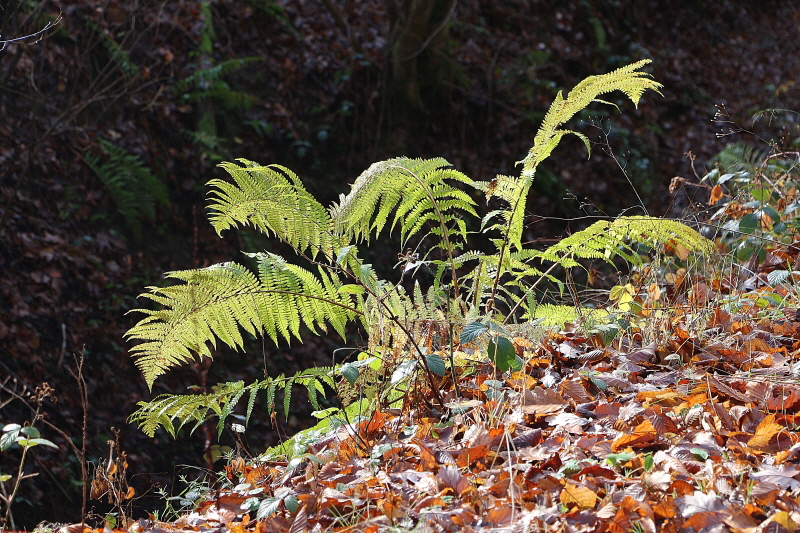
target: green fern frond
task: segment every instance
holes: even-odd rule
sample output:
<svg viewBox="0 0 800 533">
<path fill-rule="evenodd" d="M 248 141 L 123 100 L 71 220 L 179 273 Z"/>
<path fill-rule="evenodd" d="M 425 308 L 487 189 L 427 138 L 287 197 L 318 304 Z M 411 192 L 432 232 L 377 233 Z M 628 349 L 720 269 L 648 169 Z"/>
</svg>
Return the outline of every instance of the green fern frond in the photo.
<svg viewBox="0 0 800 533">
<path fill-rule="evenodd" d="M 139 156 L 131 154 L 125 150 L 114 145 L 110 141 L 100 138 L 98 143 L 107 157 L 104 161 L 88 153 L 84 159 L 87 164 L 95 173 L 101 181 L 123 217 L 126 224 L 138 240 L 141 236 L 141 219 L 154 220 L 156 212 L 156 204 L 169 205 L 168 191 L 164 182 L 152 173 Z"/>
<path fill-rule="evenodd" d="M 339 292 L 340 283 L 320 269 L 319 278 L 303 268 L 286 263 L 279 255 L 265 254 L 248 254 L 257 260 L 259 276 L 237 263 L 224 263 L 201 269 L 172 272 L 168 276 L 186 283 L 163 288 L 150 287 L 150 292 L 141 295 L 162 305 L 162 310 L 137 309 L 147 315 L 125 334 L 128 339 L 144 341 L 132 348 L 132 353 L 150 388 L 156 378 L 171 368 L 191 361 L 194 355 L 212 357 L 210 346 L 216 346 L 217 338 L 232 348 L 241 348 L 243 344 L 240 328 L 252 335 L 264 333 L 277 343 L 280 336 L 288 340 L 293 336 L 299 338 L 301 323 L 315 331 L 317 326 L 325 331 L 327 322 L 344 338 L 344 324 L 360 313 L 354 306 L 350 295 Z"/>
<path fill-rule="evenodd" d="M 338 233 L 342 234 L 349 240 L 369 240 L 373 230 L 377 237 L 388 221 L 393 210 L 391 230 L 399 224 L 403 243 L 424 228 L 426 224 L 432 223 L 439 235 L 446 233 L 466 239 L 466 227 L 462 224 L 456 224 L 458 230 L 442 229 L 466 214 L 477 216 L 474 210 L 474 202 L 468 194 L 445 181 L 450 180 L 460 183 L 471 184 L 471 180 L 463 174 L 453 169 L 446 160 L 439 158 L 425 160 L 419 159 L 397 158 L 373 164 L 356 179 L 349 194 L 340 196 L 340 201 L 331 208 L 331 215 Z"/>
<path fill-rule="evenodd" d="M 527 196 L 532 184 L 532 176 L 524 175 L 520 178 L 514 178 L 507 176 L 499 175 L 490 183 L 481 183 L 478 187 L 484 191 L 488 200 L 492 197 L 497 197 L 508 203 L 508 208 L 493 211 L 484 216 L 481 227 L 486 227 L 491 220 L 499 216 L 503 220 L 488 227 L 507 233 L 509 242 L 518 250 L 522 249 L 521 241 L 523 228 L 524 214 Z"/>
<path fill-rule="evenodd" d="M 634 265 L 641 263 L 641 259 L 628 242 L 641 242 L 653 247 L 667 244 L 680 245 L 690 251 L 708 255 L 714 250 L 714 243 L 680 221 L 642 216 L 619 217 L 612 222 L 599 221 L 586 228 L 567 237 L 543 252 L 542 259 L 560 263 L 566 268 L 577 265 L 576 258 L 610 260 L 616 255 L 621 256 Z"/>
<path fill-rule="evenodd" d="M 196 87 L 201 90 L 209 90 L 213 87 L 214 83 L 220 80 L 225 75 L 229 73 L 243 68 L 253 63 L 265 60 L 260 57 L 248 57 L 246 58 L 237 58 L 225 60 L 207 68 L 200 69 L 175 84 L 174 89 L 177 92 L 182 92 L 190 90 Z"/>
<path fill-rule="evenodd" d="M 743 172 L 754 174 L 757 168 L 761 166 L 765 159 L 769 154 L 769 150 L 752 144 L 741 141 L 727 144 L 723 150 L 714 158 L 718 161 L 720 174 Z"/>
<path fill-rule="evenodd" d="M 262 166 L 244 159 L 239 159 L 242 166 L 230 162 L 219 165 L 233 177 L 234 184 L 218 179 L 211 180 L 208 184 L 212 189 L 209 194 L 212 202 L 209 206 L 211 223 L 218 234 L 232 227 L 249 225 L 269 235 L 274 235 L 291 246 L 301 254 L 309 250 L 312 258 L 321 252 L 330 260 L 336 241 L 333 236 L 333 226 L 328 212 L 303 186 L 299 178 L 290 170 L 277 165 Z"/>
<path fill-rule="evenodd" d="M 533 176 L 539 163 L 548 157 L 563 135 L 574 132 L 567 130 L 557 130 L 559 126 L 567 121 L 593 101 L 597 101 L 598 96 L 617 90 L 624 92 L 637 107 L 642 94 L 649 89 L 658 92 L 663 85 L 651 79 L 649 74 L 637 70 L 651 61 L 642 60 L 606 74 L 586 78 L 570 91 L 565 99 L 560 91 L 549 109 L 535 138 L 533 146 L 523 161 L 523 176 Z M 588 139 L 580 135 L 589 150 Z"/>
<path fill-rule="evenodd" d="M 594 321 L 599 320 L 609 315 L 608 311 L 601 309 L 596 309 L 582 308 L 580 315 L 574 306 L 547 304 L 539 304 L 525 314 L 523 318 L 531 321 L 535 320 L 539 326 L 546 328 L 563 327 L 565 323 L 569 323 L 576 322 L 581 316 Z"/>
<path fill-rule="evenodd" d="M 226 83 L 218 82 L 219 87 L 203 91 L 194 91 L 183 96 L 185 102 L 193 103 L 205 99 L 212 99 L 222 104 L 222 107 L 227 110 L 243 109 L 247 109 L 251 107 L 259 101 L 259 97 L 243 91 L 232 90 Z"/>
<path fill-rule="evenodd" d="M 257 381 L 248 385 L 241 381 L 218 384 L 209 393 L 177 395 L 163 394 L 148 402 L 138 402 L 139 408 L 129 416 L 128 422 L 137 424 L 143 432 L 152 438 L 158 428 L 162 427 L 173 436 L 185 426 L 192 423 L 191 433 L 212 416 L 218 417 L 218 434 L 222 433 L 225 422 L 243 396 L 249 394 L 248 404 L 246 409 L 245 424 L 249 421 L 259 391 L 268 391 L 267 408 L 271 411 L 274 407 L 274 393 L 279 389 L 285 391 L 284 416 L 288 416 L 292 385 L 299 385 L 306 388 L 313 405 L 319 408 L 318 396 L 326 397 L 325 385 L 335 389 L 336 384 L 332 376 L 336 373 L 336 367 L 320 366 L 303 370 L 290 377 L 281 376 Z"/>
<path fill-rule="evenodd" d="M 115 64 L 128 80 L 132 80 L 140 75 L 139 67 L 131 60 L 129 52 L 121 47 L 108 32 L 92 21 L 87 20 L 89 27 L 95 31 L 99 36 L 104 47 L 107 51 L 111 60 Z"/>
</svg>

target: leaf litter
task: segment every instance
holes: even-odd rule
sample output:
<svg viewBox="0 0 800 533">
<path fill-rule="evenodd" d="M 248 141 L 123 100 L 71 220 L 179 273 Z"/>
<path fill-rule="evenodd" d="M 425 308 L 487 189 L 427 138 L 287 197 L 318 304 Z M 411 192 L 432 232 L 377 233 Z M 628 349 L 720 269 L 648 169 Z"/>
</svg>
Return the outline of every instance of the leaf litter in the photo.
<svg viewBox="0 0 800 533">
<path fill-rule="evenodd" d="M 235 489 L 218 490 L 191 512 L 172 523 L 141 519 L 133 528 L 141 533 L 180 532 L 366 531 L 581 531 L 620 533 L 630 531 L 794 531 L 800 523 L 800 326 L 796 311 L 785 308 L 783 316 L 763 318 L 758 307 L 745 305 L 734 315 L 712 304 L 723 291 L 694 285 L 691 292 L 705 291 L 707 322 L 701 331 L 689 321 L 697 309 L 678 305 L 660 333 L 660 343 L 644 345 L 641 330 L 605 346 L 601 335 L 580 333 L 576 327 L 548 333 L 537 342 L 514 338 L 515 347 L 526 362 L 522 370 L 500 373 L 488 361 L 460 370 L 458 398 L 449 371 L 439 384 L 448 410 L 432 407 L 434 396 L 422 386 L 406 395 L 401 408 L 379 409 L 368 419 L 342 426 L 309 446 L 306 454 L 287 461 L 232 460 L 225 472 Z M 773 286 L 739 295 L 745 304 Z"/>
</svg>

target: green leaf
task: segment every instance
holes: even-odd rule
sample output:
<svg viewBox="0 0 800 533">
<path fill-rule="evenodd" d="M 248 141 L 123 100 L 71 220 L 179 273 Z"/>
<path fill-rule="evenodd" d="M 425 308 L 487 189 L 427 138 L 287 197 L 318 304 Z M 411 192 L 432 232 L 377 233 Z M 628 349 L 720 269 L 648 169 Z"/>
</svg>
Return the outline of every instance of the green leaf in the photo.
<svg viewBox="0 0 800 533">
<path fill-rule="evenodd" d="M 597 387 L 601 390 L 603 391 L 607 390 L 607 383 L 601 379 L 593 376 L 589 376 L 591 382 Z"/>
<path fill-rule="evenodd" d="M 628 461 L 634 457 L 634 454 L 629 452 L 622 453 L 612 453 L 607 455 L 605 459 L 606 462 L 615 467 L 622 463 L 624 463 Z"/>
<path fill-rule="evenodd" d="M 363 286 L 355 284 L 349 284 L 341 286 L 337 291 L 342 294 L 365 294 L 365 289 Z"/>
<path fill-rule="evenodd" d="M 259 506 L 258 511 L 256 517 L 259 520 L 270 516 L 274 514 L 277 510 L 279 506 L 281 499 L 279 498 L 271 497 L 263 500 Z"/>
<path fill-rule="evenodd" d="M 701 448 L 692 448 L 691 447 L 690 452 L 701 460 L 706 461 L 709 457 L 709 453 L 705 450 Z"/>
<path fill-rule="evenodd" d="M 773 223 L 776 223 L 780 221 L 781 217 L 780 214 L 772 207 L 767 205 L 762 207 L 761 211 L 768 216 L 769 216 Z"/>
<path fill-rule="evenodd" d="M 19 436 L 19 429 L 13 429 L 5 432 L 0 438 L 0 451 L 4 451 L 15 445 Z"/>
<path fill-rule="evenodd" d="M 432 372 L 438 376 L 444 376 L 445 372 L 445 364 L 444 359 L 439 355 L 437 354 L 425 355 L 425 361 L 427 366 Z"/>
<path fill-rule="evenodd" d="M 488 331 L 488 327 L 484 323 L 477 321 L 469 323 L 465 326 L 461 334 L 459 339 L 461 344 L 467 344 L 475 340 L 487 331 Z"/>
<path fill-rule="evenodd" d="M 298 499 L 296 495 L 292 493 L 287 495 L 284 499 L 284 504 L 287 510 L 292 513 L 296 513 L 298 509 L 299 503 Z"/>
<path fill-rule="evenodd" d="M 58 449 L 58 446 L 49 440 L 40 438 L 37 438 L 33 439 L 25 439 L 30 443 L 29 446 L 42 445 L 48 446 L 54 448 Z"/>
<path fill-rule="evenodd" d="M 405 379 L 410 376 L 413 372 L 417 362 L 415 359 L 410 361 L 406 361 L 398 365 L 394 371 L 391 377 L 390 381 L 393 385 Z"/>
<path fill-rule="evenodd" d="M 740 233 L 745 234 L 751 234 L 755 231 L 758 226 L 759 222 L 757 215 L 751 213 L 744 216 L 740 219 L 738 229 Z"/>
<path fill-rule="evenodd" d="M 489 341 L 488 352 L 489 358 L 496 367 L 503 373 L 513 367 L 516 369 L 521 368 L 521 360 L 517 360 L 518 358 L 513 343 L 508 339 L 504 337 L 497 337 L 496 340 Z"/>
<path fill-rule="evenodd" d="M 347 245 L 349 246 L 344 246 L 340 248 L 337 254 L 336 261 L 337 264 L 342 264 L 347 255 L 356 247 L 352 245 Z"/>
<path fill-rule="evenodd" d="M 359 370 L 354 364 L 350 363 L 346 363 L 341 367 L 340 372 L 351 385 L 355 383 L 359 375 Z"/>
<path fill-rule="evenodd" d="M 20 433 L 30 438 L 38 438 L 40 437 L 40 433 L 37 428 L 36 428 L 32 426 L 21 428 Z"/>
</svg>

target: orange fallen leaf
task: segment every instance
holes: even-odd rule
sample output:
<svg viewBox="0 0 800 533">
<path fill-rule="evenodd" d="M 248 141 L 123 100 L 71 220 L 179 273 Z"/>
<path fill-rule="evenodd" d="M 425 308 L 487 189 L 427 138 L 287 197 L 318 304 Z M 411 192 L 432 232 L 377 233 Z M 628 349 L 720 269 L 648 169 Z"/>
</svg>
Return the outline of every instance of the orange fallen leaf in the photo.
<svg viewBox="0 0 800 533">
<path fill-rule="evenodd" d="M 597 499 L 597 496 L 594 491 L 586 487 L 579 486 L 568 482 L 562 491 L 561 490 L 560 499 L 561 503 L 567 506 L 574 504 L 583 509 L 591 509 L 595 507 Z"/>
<path fill-rule="evenodd" d="M 775 422 L 775 414 L 770 414 L 764 418 L 758 426 L 752 438 L 747 443 L 748 446 L 756 448 L 760 448 L 767 447 L 774 436 L 785 429 L 783 426 Z"/>
<path fill-rule="evenodd" d="M 708 201 L 708 205 L 713 205 L 717 203 L 721 199 L 723 195 L 722 187 L 718 184 L 712 188 L 710 196 Z"/>
</svg>

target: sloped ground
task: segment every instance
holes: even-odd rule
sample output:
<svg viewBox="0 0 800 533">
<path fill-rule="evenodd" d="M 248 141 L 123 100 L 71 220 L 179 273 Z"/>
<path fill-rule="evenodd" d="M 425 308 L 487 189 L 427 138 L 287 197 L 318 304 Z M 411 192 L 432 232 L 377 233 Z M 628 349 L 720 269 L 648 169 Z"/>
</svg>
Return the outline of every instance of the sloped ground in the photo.
<svg viewBox="0 0 800 533">
<path fill-rule="evenodd" d="M 47 416 L 75 439 L 80 439 L 81 407 L 72 376 L 73 356 L 86 347 L 86 376 L 89 392 L 89 460 L 100 461 L 117 427 L 139 492 L 149 487 L 152 476 L 162 484 L 174 479 L 175 463 L 201 463 L 207 447 L 201 436 L 174 442 L 163 437 L 150 441 L 124 422 L 138 400 L 150 397 L 128 358 L 121 335 L 134 321 L 123 313 L 136 306 L 133 297 L 167 270 L 225 261 L 252 244 L 230 237 L 220 242 L 203 218 L 204 181 L 216 175 L 213 165 L 222 158 L 247 157 L 264 163 L 281 162 L 307 176 L 315 193 L 332 198 L 369 163 L 387 155 L 381 123 L 390 81 L 387 64 L 391 41 L 382 2 L 344 2 L 331 12 L 323 2 L 214 2 L 215 42 L 210 61 L 257 56 L 261 61 L 226 75 L 230 87 L 256 97 L 252 107 L 226 110 L 216 101 L 220 145 L 211 148 L 194 137 L 203 105 L 178 84 L 200 68 L 198 54 L 204 23 L 200 2 L 123 4 L 65 0 L 42 3 L 44 14 L 63 15 L 57 32 L 33 46 L 10 45 L 0 53 L 0 312 L 0 374 L 15 379 L 18 393 L 47 380 L 55 388 L 60 402 L 46 405 Z M 568 88 L 588 74 L 604 72 L 640 57 L 652 57 L 654 78 L 665 84 L 664 99 L 651 98 L 636 112 L 603 119 L 614 153 L 632 158 L 628 169 L 654 214 L 667 211 L 664 192 L 673 175 L 692 175 L 683 153 L 692 149 L 701 164 L 728 141 L 713 136 L 723 126 L 710 124 L 715 103 L 725 102 L 730 113 L 746 126 L 751 110 L 771 106 L 800 109 L 798 11 L 790 2 L 722 2 L 698 6 L 683 2 L 651 2 L 621 9 L 605 2 L 505 2 L 487 7 L 478 2 L 458 2 L 448 28 L 456 74 L 439 102 L 419 118 L 418 144 L 407 155 L 443 156 L 479 180 L 514 171 L 513 162 L 521 158 L 557 88 Z M 577 142 L 538 176 L 541 190 L 528 209 L 536 217 L 581 215 L 577 203 L 563 202 L 565 187 L 612 213 L 637 202 L 616 164 L 597 147 L 588 166 Z M 86 153 L 101 157 L 100 136 L 136 155 L 166 184 L 170 201 L 151 219 L 140 217 L 145 237 L 138 239 L 107 189 L 85 162 Z M 81 501 L 71 481 L 80 478 L 79 461 L 55 434 L 46 435 L 62 447 L 56 454 L 43 453 L 28 467 L 41 475 L 23 483 L 17 515 L 27 524 L 76 515 Z M 161 392 L 254 375 L 252 358 L 228 356 L 220 366 L 194 368 L 163 383 Z M 291 371 L 313 360 L 327 361 L 336 341 L 308 341 L 303 348 L 268 350 L 269 372 Z M 4 25 L 4 36 L 38 30 L 42 22 L 23 13 Z M 266 422 L 249 428 L 256 452 L 279 438 Z M 530 239 L 564 232 L 565 224 L 549 219 L 531 226 Z M 3 408 L 3 422 L 26 420 L 31 414 L 17 401 Z M 299 411 L 289 424 L 290 433 L 309 422 Z M 17 456 L 2 453 L 2 472 L 11 471 Z M 154 501 L 138 501 L 140 508 L 154 508 Z M 345 31 L 336 23 L 336 13 L 346 22 Z"/>
<path fill-rule="evenodd" d="M 747 292 L 731 291 L 732 278 L 695 276 L 686 288 L 687 298 L 673 294 L 671 302 L 654 290 L 637 298 L 643 305 L 641 325 L 606 347 L 601 333 L 552 332 L 539 339 L 514 338 L 515 349 L 526 362 L 522 371 L 501 374 L 467 344 L 455 348 L 473 354 L 473 363 L 458 364 L 459 395 L 451 378 L 443 378 L 439 389 L 449 409 L 427 408 L 437 402 L 422 378 L 401 401 L 354 425 L 345 425 L 299 450 L 290 461 L 232 459 L 222 484 L 193 502 L 197 508 L 168 523 L 142 519 L 134 526 L 139 532 L 243 531 L 411 531 L 575 531 L 598 532 L 795 531 L 799 526 L 800 433 L 796 418 L 800 400 L 800 321 L 794 284 L 778 284 Z M 796 249 L 775 247 L 769 256 L 797 260 Z M 786 306 L 781 310 L 764 306 L 762 300 L 779 294 Z M 765 278 L 776 269 L 775 264 L 762 267 L 746 284 Z M 661 299 L 665 316 L 651 309 Z"/>
</svg>

